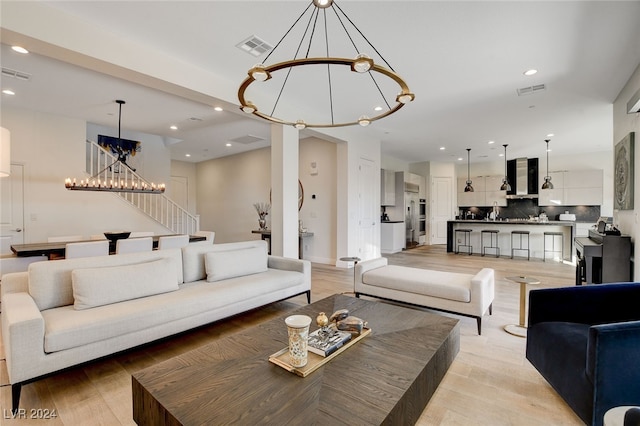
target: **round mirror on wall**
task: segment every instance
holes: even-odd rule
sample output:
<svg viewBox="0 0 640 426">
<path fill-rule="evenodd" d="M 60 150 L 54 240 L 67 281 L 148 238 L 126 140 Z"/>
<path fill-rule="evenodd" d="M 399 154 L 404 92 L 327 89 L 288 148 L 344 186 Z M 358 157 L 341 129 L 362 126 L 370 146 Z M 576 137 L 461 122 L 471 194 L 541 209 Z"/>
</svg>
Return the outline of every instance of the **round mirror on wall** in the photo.
<svg viewBox="0 0 640 426">
<path fill-rule="evenodd" d="M 304 201 L 304 189 L 302 184 L 300 180 L 298 180 L 298 211 L 300 211 Z M 270 190 L 269 202 L 272 204 L 272 190 Z"/>
</svg>

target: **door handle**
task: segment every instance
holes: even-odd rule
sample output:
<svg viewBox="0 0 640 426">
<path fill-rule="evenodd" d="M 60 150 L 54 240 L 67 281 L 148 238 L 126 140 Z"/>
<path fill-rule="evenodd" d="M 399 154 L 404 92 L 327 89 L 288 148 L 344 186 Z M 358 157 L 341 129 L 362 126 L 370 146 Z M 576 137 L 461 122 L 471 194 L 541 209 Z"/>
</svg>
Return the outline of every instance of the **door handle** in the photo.
<svg viewBox="0 0 640 426">
<path fill-rule="evenodd" d="M 20 228 L 18 228 L 11 231 L 19 232 L 22 232 L 22 229 Z"/>
</svg>

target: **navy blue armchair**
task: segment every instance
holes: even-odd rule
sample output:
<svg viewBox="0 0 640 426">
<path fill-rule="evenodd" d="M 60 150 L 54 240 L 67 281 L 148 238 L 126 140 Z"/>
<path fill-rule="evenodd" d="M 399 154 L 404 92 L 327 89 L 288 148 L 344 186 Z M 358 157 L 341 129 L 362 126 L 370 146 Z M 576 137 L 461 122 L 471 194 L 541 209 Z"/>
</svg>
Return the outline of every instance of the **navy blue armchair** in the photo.
<svg viewBox="0 0 640 426">
<path fill-rule="evenodd" d="M 623 405 L 640 406 L 640 283 L 617 283 L 552 289 L 532 290 L 529 294 L 529 325 L 526 346 L 526 357 L 539 372 L 586 424 L 602 426 L 604 413 L 611 408 Z"/>
</svg>

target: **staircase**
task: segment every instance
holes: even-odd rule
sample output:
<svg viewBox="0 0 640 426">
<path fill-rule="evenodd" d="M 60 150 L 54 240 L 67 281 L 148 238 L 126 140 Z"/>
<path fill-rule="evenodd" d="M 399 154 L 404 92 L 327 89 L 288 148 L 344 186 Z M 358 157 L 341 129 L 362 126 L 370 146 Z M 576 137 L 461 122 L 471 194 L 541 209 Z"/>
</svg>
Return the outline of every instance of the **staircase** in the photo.
<svg viewBox="0 0 640 426">
<path fill-rule="evenodd" d="M 122 199 L 174 233 L 179 234 L 193 234 L 199 230 L 199 218 L 189 213 L 182 207 L 163 194 L 123 192 L 113 192 Z M 126 182 L 129 188 L 134 184 L 141 188 L 144 182 L 149 186 L 152 184 L 126 166 L 119 163 L 112 165 L 118 161 L 116 157 L 93 141 L 87 140 L 86 149 L 86 172 L 94 179 L 109 182 Z"/>
</svg>

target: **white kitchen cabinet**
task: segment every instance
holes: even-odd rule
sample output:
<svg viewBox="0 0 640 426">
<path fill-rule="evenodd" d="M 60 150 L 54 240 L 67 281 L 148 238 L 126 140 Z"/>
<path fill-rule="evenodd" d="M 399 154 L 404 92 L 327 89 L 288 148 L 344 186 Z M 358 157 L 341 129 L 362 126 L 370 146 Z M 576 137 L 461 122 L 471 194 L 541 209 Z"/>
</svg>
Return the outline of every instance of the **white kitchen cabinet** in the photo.
<svg viewBox="0 0 640 426">
<path fill-rule="evenodd" d="M 502 183 L 502 176 L 478 176 L 476 177 L 471 177 L 474 192 L 463 192 L 466 185 L 466 177 L 462 177 L 457 179 L 458 195 L 458 207 L 480 207 L 493 206 L 493 202 L 497 202 L 499 206 L 507 206 L 506 191 L 500 191 L 499 189 Z"/>
<path fill-rule="evenodd" d="M 395 171 L 381 169 L 381 191 L 380 189 L 381 205 L 384 206 L 395 206 L 396 202 L 396 175 Z"/>
<path fill-rule="evenodd" d="M 602 188 L 603 184 L 603 170 L 584 170 L 582 171 L 570 171 L 564 172 L 564 188 Z"/>
<path fill-rule="evenodd" d="M 601 205 L 603 201 L 603 170 L 581 170 L 579 171 L 569 171 L 549 173 L 554 188 L 547 190 L 539 190 L 539 206 L 565 205 L 569 206 L 582 205 Z M 539 182 L 544 182 L 543 176 Z"/>
<path fill-rule="evenodd" d="M 381 224 L 381 253 L 388 254 L 400 252 L 405 248 L 405 226 L 404 222 L 387 223 L 383 222 Z"/>
<path fill-rule="evenodd" d="M 499 189 L 502 184 L 504 177 L 502 176 L 487 176 L 485 179 L 485 200 L 488 206 L 492 206 L 496 201 L 498 206 L 507 206 L 506 190 L 501 190 Z"/>
<path fill-rule="evenodd" d="M 601 205 L 603 201 L 603 192 L 602 187 L 598 188 L 564 188 L 564 205 Z"/>
<path fill-rule="evenodd" d="M 547 206 L 568 205 L 565 201 L 564 193 L 565 193 L 564 188 L 557 188 L 554 183 L 554 189 L 539 189 L 539 195 L 538 206 Z"/>
</svg>

